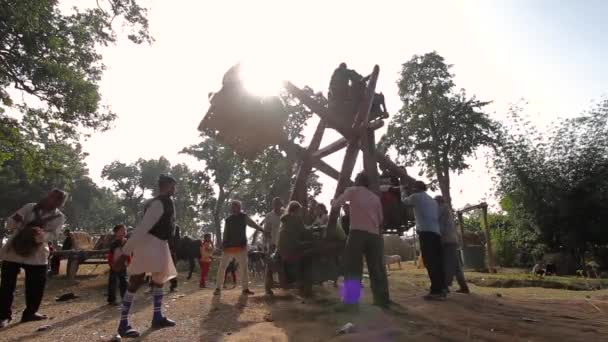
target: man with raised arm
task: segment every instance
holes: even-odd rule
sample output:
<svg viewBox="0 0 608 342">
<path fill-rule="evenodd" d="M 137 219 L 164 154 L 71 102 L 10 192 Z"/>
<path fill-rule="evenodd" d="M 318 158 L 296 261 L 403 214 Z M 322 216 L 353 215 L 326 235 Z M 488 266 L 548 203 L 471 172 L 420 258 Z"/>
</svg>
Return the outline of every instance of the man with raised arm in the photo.
<svg viewBox="0 0 608 342">
<path fill-rule="evenodd" d="M 401 194 L 403 203 L 407 206 L 413 207 L 414 211 L 416 227 L 416 231 L 419 237 L 421 253 L 431 282 L 430 292 L 423 298 L 429 300 L 442 300 L 446 298 L 444 275 L 441 235 L 439 223 L 439 212 L 437 202 L 427 194 L 427 188 L 425 183 L 421 181 L 415 181 L 413 187 L 413 193 L 407 197 L 405 188 L 402 188 Z"/>
<path fill-rule="evenodd" d="M 118 328 L 118 334 L 122 337 L 134 338 L 139 336 L 139 332 L 130 325 L 128 317 L 136 291 L 143 285 L 146 274 L 151 274 L 151 283 L 154 309 L 151 327 L 156 329 L 175 326 L 175 322 L 162 315 L 163 286 L 168 281 L 176 277 L 177 273 L 167 241 L 174 235 L 175 227 L 175 206 L 172 198 L 176 189 L 176 180 L 168 175 L 160 175 L 158 182 L 159 188 L 159 195 L 147 202 L 144 207 L 144 215 L 141 221 L 136 227 L 131 237 L 123 247 L 124 256 L 132 255 L 132 260 L 127 270 L 129 277 L 128 289 L 123 299 L 120 322 Z"/>
<path fill-rule="evenodd" d="M 247 215 L 242 210 L 242 206 L 240 201 L 234 200 L 231 204 L 231 215 L 225 221 L 223 236 L 223 251 L 218 269 L 217 278 L 217 286 L 213 295 L 220 295 L 224 280 L 224 275 L 227 267 L 231 259 L 235 258 L 240 268 L 241 273 L 242 291 L 243 295 L 253 295 L 254 293 L 248 289 L 248 267 L 247 244 L 247 239 L 246 230 L 247 226 L 251 227 L 259 231 L 264 232 L 264 230 Z"/>
</svg>

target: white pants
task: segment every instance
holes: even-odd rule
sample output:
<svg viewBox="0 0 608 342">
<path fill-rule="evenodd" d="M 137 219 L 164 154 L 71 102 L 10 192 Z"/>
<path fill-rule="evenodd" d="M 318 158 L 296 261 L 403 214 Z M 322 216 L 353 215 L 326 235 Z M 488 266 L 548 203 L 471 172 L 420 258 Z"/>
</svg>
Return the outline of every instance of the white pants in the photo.
<svg viewBox="0 0 608 342">
<path fill-rule="evenodd" d="M 242 251 L 235 253 L 231 253 L 223 252 L 218 269 L 217 278 L 217 288 L 221 289 L 223 286 L 225 278 L 225 273 L 228 265 L 233 258 L 235 258 L 239 268 L 240 272 L 240 277 L 241 283 L 243 290 L 248 289 L 248 263 L 247 250 L 245 247 Z"/>
</svg>

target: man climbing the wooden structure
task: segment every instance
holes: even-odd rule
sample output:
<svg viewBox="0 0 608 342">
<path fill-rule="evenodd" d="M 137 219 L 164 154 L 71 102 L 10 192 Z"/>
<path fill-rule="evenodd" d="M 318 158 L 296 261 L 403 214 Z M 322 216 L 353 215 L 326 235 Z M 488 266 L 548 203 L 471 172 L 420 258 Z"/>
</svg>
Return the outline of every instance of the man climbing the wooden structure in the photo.
<svg viewBox="0 0 608 342">
<path fill-rule="evenodd" d="M 146 274 L 150 272 L 154 308 L 152 322 L 152 327 L 156 329 L 176 326 L 175 322 L 162 315 L 163 286 L 168 281 L 176 277 L 177 273 L 167 241 L 174 235 L 175 227 L 175 206 L 172 198 L 176 190 L 176 179 L 166 175 L 160 175 L 158 182 L 159 190 L 159 195 L 149 201 L 145 205 L 144 216 L 136 228 L 132 236 L 123 247 L 124 255 L 132 255 L 132 261 L 128 267 L 129 281 L 128 289 L 123 299 L 120 322 L 117 331 L 121 337 L 137 338 L 140 333 L 130 325 L 129 315 L 136 292 L 144 283 Z"/>
</svg>

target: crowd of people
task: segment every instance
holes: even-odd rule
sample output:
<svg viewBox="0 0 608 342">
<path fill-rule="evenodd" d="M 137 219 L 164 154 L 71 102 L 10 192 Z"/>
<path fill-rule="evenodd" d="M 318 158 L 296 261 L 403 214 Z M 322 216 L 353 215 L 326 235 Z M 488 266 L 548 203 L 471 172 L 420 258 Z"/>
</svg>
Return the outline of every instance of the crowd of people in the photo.
<svg viewBox="0 0 608 342">
<path fill-rule="evenodd" d="M 158 182 L 158 195 L 145 203 L 143 216 L 128 239 L 125 225 L 119 224 L 113 228 L 113 238 L 108 256 L 109 272 L 107 292 L 108 304 L 117 305 L 117 288 L 122 300 L 121 314 L 117 330 L 120 337 L 138 337 L 140 332 L 130 324 L 129 318 L 132 305 L 138 291 L 148 277 L 153 299 L 153 313 L 151 324 L 153 328 L 171 327 L 177 324 L 162 313 L 163 290 L 164 284 L 176 280 L 175 256 L 176 218 L 173 196 L 176 190 L 176 180 L 169 176 L 161 175 Z M 328 226 L 329 214 L 326 206 L 312 200 L 306 208 L 296 201 L 289 202 L 285 208 L 280 198 L 274 198 L 271 209 L 260 226 L 242 210 L 242 204 L 237 200 L 231 201 L 231 213 L 225 220 L 221 255 L 213 294 L 219 296 L 230 273 L 236 286 L 236 270 L 240 270 L 239 276 L 243 295 L 254 295 L 249 288 L 247 226 L 263 233 L 265 250 L 271 261 L 266 263 L 265 281 L 267 295 L 272 295 L 273 265 L 280 264 L 282 275 L 289 284 L 310 282 L 312 259 L 303 242 L 310 240 L 310 230 L 306 226 Z M 0 328 L 5 327 L 12 319 L 12 305 L 17 276 L 21 269 L 25 270 L 26 306 L 21 318 L 22 322 L 42 320 L 47 318 L 38 312 L 43 297 L 49 257 L 49 241 L 63 226 L 65 218 L 60 210 L 67 196 L 65 192 L 55 189 L 39 202 L 26 204 L 7 220 L 7 228 L 14 233 L 7 243 L 0 251 L 2 270 L 0 282 Z M 391 303 L 384 258 L 383 225 L 383 208 L 379 195 L 370 189 L 370 180 L 364 172 L 356 176 L 354 186 L 348 188 L 339 196 L 331 201 L 332 210 L 343 210 L 338 223 L 347 238 L 341 260 L 343 280 L 341 293 L 345 305 L 358 305 L 361 294 L 364 258 L 366 263 L 375 306 L 387 307 Z M 441 197 L 431 198 L 423 182 L 416 181 L 410 195 L 405 195 L 409 189 L 402 188 L 402 201 L 405 205 L 413 207 L 421 252 L 431 283 L 429 292 L 424 299 L 445 299 L 454 276 L 462 293 L 469 293 L 458 254 L 458 232 L 455 227 L 450 207 Z M 200 288 L 207 288 L 207 277 L 215 252 L 211 234 L 205 234 L 200 244 Z M 71 243 L 67 230 L 65 246 Z"/>
</svg>

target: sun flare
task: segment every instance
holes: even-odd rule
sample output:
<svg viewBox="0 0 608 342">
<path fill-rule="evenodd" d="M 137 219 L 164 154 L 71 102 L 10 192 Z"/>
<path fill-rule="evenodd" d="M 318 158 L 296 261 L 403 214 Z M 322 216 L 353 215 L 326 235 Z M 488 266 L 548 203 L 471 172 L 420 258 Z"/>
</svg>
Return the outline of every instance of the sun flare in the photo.
<svg viewBox="0 0 608 342">
<path fill-rule="evenodd" d="M 253 59 L 249 60 L 245 60 L 241 65 L 241 80 L 245 88 L 251 93 L 258 96 L 277 96 L 282 88 L 284 80 L 282 76 L 281 70 L 276 63 L 267 59 Z"/>
</svg>

